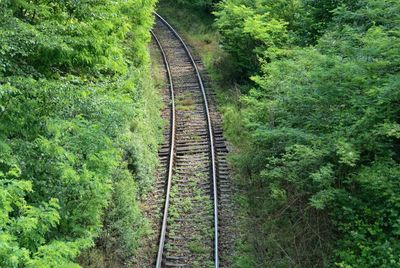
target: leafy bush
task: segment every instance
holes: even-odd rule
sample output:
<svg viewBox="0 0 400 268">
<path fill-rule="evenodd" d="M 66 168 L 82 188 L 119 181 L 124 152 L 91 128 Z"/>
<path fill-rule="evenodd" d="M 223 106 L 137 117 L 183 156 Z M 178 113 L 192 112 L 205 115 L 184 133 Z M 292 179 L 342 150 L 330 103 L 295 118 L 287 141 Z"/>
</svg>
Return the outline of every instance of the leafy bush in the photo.
<svg viewBox="0 0 400 268">
<path fill-rule="evenodd" d="M 155 166 L 160 124 L 158 117 L 158 101 L 149 79 L 149 58 L 147 49 L 154 5 L 154 1 L 100 1 L 0 1 L 0 149 L 1 211 L 3 220 L 0 226 L 0 266 L 13 267 L 78 267 L 74 260 L 82 250 L 93 246 L 94 239 L 101 233 L 103 219 L 112 218 L 115 222 L 112 228 L 117 229 L 121 237 L 115 245 L 125 252 L 133 253 L 140 235 L 147 230 L 138 207 L 137 197 L 150 183 Z M 108 206 L 107 214 L 104 218 L 104 211 Z"/>
<path fill-rule="evenodd" d="M 242 129 L 247 142 L 238 143 L 241 155 L 235 156 L 235 162 L 239 171 L 251 178 L 250 183 L 253 192 L 258 192 L 259 215 L 262 226 L 265 230 L 265 238 L 260 246 L 268 249 L 269 258 L 262 261 L 276 267 L 317 265 L 348 267 L 396 267 L 400 266 L 399 243 L 399 208 L 400 187 L 398 180 L 400 170 L 399 139 L 399 121 L 400 115 L 399 96 L 400 4 L 396 1 L 361 0 L 348 2 L 334 1 L 321 7 L 322 3 L 315 5 L 312 14 L 320 23 L 313 34 L 317 41 L 314 45 L 306 45 L 309 41 L 299 42 L 298 35 L 308 28 L 296 28 L 284 11 L 272 9 L 274 5 L 263 1 L 253 3 L 242 1 L 226 1 L 221 4 L 217 24 L 225 40 L 224 47 L 236 55 L 243 66 L 252 66 L 251 72 L 258 72 L 251 79 L 255 86 L 250 92 L 242 97 L 243 108 L 240 116 L 234 118 L 244 118 L 233 128 L 229 126 L 229 113 L 226 121 L 230 129 Z M 294 22 L 304 26 L 309 23 L 302 18 Z M 319 246 L 317 259 L 311 250 Z M 256 67 L 247 61 L 251 58 L 256 61 Z M 295 233 L 299 223 L 303 231 Z M 246 43 L 253 49 L 245 51 Z M 306 246 L 298 247 L 302 240 Z M 334 9 L 330 14 L 325 9 Z M 330 232 L 321 232 L 324 227 Z M 303 1 L 306 6 L 311 1 Z M 271 25 L 276 20 L 280 23 Z"/>
<path fill-rule="evenodd" d="M 217 4 L 217 9 L 214 13 L 216 17 L 216 26 L 221 35 L 222 40 L 221 44 L 225 50 L 229 52 L 236 59 L 236 66 L 239 78 L 248 77 L 260 71 L 261 63 L 260 58 L 267 61 L 271 60 L 276 56 L 274 52 L 276 48 L 283 48 L 297 46 L 303 46 L 314 45 L 316 41 L 326 30 L 332 22 L 332 10 L 339 6 L 344 5 L 348 6 L 352 11 L 357 5 L 357 1 L 341 0 L 325 1 L 303 0 L 288 0 L 270 1 L 260 0 L 256 1 L 250 0 L 225 0 Z"/>
<path fill-rule="evenodd" d="M 197 8 L 205 9 L 206 10 L 211 11 L 216 3 L 220 1 L 218 0 L 198 0 L 194 1 L 190 0 L 177 0 L 175 1 L 167 0 L 163 2 L 170 2 L 170 4 L 175 4 L 183 6 L 189 6 Z"/>
</svg>

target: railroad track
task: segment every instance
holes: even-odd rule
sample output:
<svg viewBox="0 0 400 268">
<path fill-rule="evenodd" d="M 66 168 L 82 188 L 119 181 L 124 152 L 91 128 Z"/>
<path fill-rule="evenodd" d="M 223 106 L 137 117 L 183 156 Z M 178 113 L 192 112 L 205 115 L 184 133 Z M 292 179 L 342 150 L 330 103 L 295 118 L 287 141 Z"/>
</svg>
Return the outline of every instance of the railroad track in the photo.
<svg viewBox="0 0 400 268">
<path fill-rule="evenodd" d="M 154 210 L 161 209 L 159 231 L 158 249 L 155 268 L 168 267 L 220 267 L 220 258 L 222 267 L 229 267 L 229 257 L 233 243 L 233 234 L 228 222 L 233 220 L 231 201 L 232 191 L 226 159 L 227 148 L 222 134 L 221 119 L 215 108 L 214 97 L 207 88 L 202 76 L 206 76 L 201 61 L 193 57 L 191 51 L 178 34 L 162 17 L 156 14 L 156 24 L 152 32 L 155 41 L 161 53 L 168 90 L 163 94 L 166 105 L 162 116 L 169 121 L 165 134 L 165 142 L 159 153 L 160 162 L 159 175 L 156 190 L 157 194 L 152 198 L 156 199 L 162 195 L 163 202 L 155 204 Z M 223 223 L 220 229 L 220 219 Z"/>
</svg>

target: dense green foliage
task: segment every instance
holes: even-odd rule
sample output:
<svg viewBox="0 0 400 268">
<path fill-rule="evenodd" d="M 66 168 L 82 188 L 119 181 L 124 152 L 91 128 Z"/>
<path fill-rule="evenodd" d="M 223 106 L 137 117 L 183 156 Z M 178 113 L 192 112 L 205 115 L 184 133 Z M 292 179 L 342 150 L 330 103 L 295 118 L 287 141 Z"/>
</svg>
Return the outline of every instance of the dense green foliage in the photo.
<svg viewBox="0 0 400 268">
<path fill-rule="evenodd" d="M 211 11 L 216 3 L 220 1 L 218 0 L 166 0 L 161 2 L 168 3 L 168 5 L 176 6 L 191 7 L 197 9 Z"/>
<path fill-rule="evenodd" d="M 113 251 L 121 255 L 132 254 L 137 245 L 138 238 L 146 229 L 136 201 L 138 191 L 148 186 L 155 166 L 158 140 L 158 101 L 150 83 L 147 45 L 155 1 L 130 0 L 126 1 L 93 0 L 83 1 L 50 1 L 0 0 L 0 219 L 0 267 L 79 267 L 74 261 L 81 251 L 93 245 L 93 241 L 100 233 L 103 221 L 106 225 L 102 237 L 111 236 L 119 238 L 113 245 Z M 103 212 L 108 207 L 105 217 Z"/>
<path fill-rule="evenodd" d="M 325 1 L 303 0 L 280 0 L 276 1 L 256 0 L 232 0 L 228 1 L 221 1 L 215 14 L 217 18 L 216 26 L 221 34 L 222 38 L 221 43 L 226 51 L 233 55 L 236 62 L 237 72 L 242 75 L 249 75 L 253 74 L 259 70 L 261 65 L 259 58 L 268 59 L 273 56 L 274 48 L 279 48 L 296 45 L 301 46 L 305 46 L 314 44 L 319 36 L 324 33 L 332 19 L 332 14 L 330 11 L 342 4 L 346 4 L 351 7 L 355 6 L 354 1 L 344 0 Z"/>
<path fill-rule="evenodd" d="M 268 1 L 225 0 L 219 6 L 216 25 L 222 36 L 222 46 L 235 57 L 242 79 L 251 74 L 252 89 L 241 98 L 242 109 L 239 114 L 235 108 L 228 109 L 225 120 L 228 133 L 241 150 L 233 159 L 237 167 L 250 186 L 250 205 L 257 207 L 253 214 L 265 239 L 257 241 L 259 259 L 242 260 L 242 266 L 295 267 L 329 266 L 350 267 L 400 267 L 400 28 L 400 1 L 391 0 L 325 1 L 290 0 Z"/>
</svg>

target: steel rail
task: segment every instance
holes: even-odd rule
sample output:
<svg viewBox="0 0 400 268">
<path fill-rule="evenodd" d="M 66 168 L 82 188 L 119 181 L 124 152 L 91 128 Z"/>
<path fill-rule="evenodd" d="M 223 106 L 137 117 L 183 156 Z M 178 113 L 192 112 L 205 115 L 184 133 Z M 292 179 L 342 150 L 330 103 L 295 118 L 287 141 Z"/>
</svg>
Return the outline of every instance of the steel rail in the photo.
<svg viewBox="0 0 400 268">
<path fill-rule="evenodd" d="M 216 157 L 215 156 L 214 140 L 212 127 L 212 123 L 209 110 L 208 100 L 205 89 L 204 84 L 200 72 L 192 55 L 189 49 L 181 37 L 176 31 L 163 17 L 156 13 L 154 14 L 170 29 L 180 42 L 183 46 L 187 54 L 190 59 L 191 63 L 195 70 L 197 78 L 203 97 L 208 126 L 208 131 L 210 142 L 210 149 L 211 159 L 212 173 L 214 213 L 214 267 L 219 268 L 218 233 L 218 207 L 217 184 Z M 162 251 L 161 244 L 160 245 L 156 268 L 161 268 L 162 252 L 160 257 L 160 251 Z M 165 232 L 163 237 L 159 240 L 165 242 Z M 163 226 L 163 231 L 166 227 Z M 163 220 L 166 222 L 166 219 Z"/>
<path fill-rule="evenodd" d="M 152 30 L 151 33 L 157 44 L 161 52 L 163 60 L 167 70 L 169 86 L 171 98 L 171 122 L 172 120 L 171 126 L 170 149 L 169 160 L 166 198 L 164 208 L 162 225 L 157 258 L 156 267 L 160 268 L 162 263 L 165 241 L 167 226 L 168 213 L 170 202 L 170 194 L 172 185 L 173 167 L 174 163 L 175 141 L 176 123 L 175 100 L 174 87 L 171 73 L 169 64 L 164 50 L 159 40 Z"/>
</svg>

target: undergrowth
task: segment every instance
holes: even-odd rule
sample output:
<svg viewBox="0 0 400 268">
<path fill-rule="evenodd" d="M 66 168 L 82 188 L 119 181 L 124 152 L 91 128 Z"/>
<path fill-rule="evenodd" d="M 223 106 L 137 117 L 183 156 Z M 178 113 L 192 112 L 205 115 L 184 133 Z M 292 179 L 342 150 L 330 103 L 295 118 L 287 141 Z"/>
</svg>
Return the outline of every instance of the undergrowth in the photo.
<svg viewBox="0 0 400 268">
<path fill-rule="evenodd" d="M 148 230 L 138 205 L 138 198 L 148 187 L 152 180 L 157 162 L 157 149 L 160 137 L 159 98 L 150 79 L 149 58 L 147 47 L 155 2 L 131 0 L 123 1 L 13 1 L 5 0 L 0 3 L 0 267 L 79 267 L 79 263 L 86 266 L 115 266 L 103 262 L 113 258 L 118 262 L 127 260 L 134 254 L 140 239 Z"/>
<path fill-rule="evenodd" d="M 208 10 L 188 5 L 177 4 L 176 2 L 165 0 L 159 3 L 157 12 L 166 18 L 171 25 L 181 34 L 185 41 L 189 44 L 195 55 L 200 56 L 211 79 L 211 84 L 217 96 L 218 110 L 224 114 L 235 113 L 239 104 L 240 91 L 239 86 L 235 81 L 234 74 L 235 72 L 231 57 L 220 48 L 220 35 L 213 25 L 214 21 L 214 17 Z M 234 259 L 234 267 L 242 268 L 247 267 L 255 267 L 255 255 L 247 237 L 245 230 L 250 227 L 251 220 L 248 226 L 244 226 L 248 223 L 243 221 L 241 226 L 242 234 L 237 234 L 238 236 Z M 238 204 L 241 209 L 237 213 L 242 215 L 246 215 L 250 212 L 249 207 L 238 200 L 247 200 L 247 194 L 238 194 L 236 198 Z M 225 132 L 231 132 L 228 128 Z M 194 242 L 192 247 L 196 249 Z M 245 218 L 238 215 L 239 218 Z"/>
</svg>

